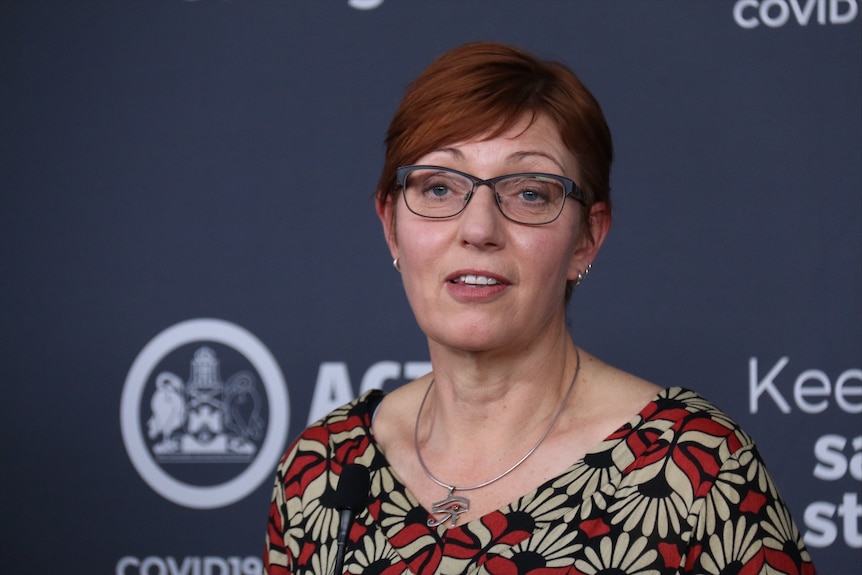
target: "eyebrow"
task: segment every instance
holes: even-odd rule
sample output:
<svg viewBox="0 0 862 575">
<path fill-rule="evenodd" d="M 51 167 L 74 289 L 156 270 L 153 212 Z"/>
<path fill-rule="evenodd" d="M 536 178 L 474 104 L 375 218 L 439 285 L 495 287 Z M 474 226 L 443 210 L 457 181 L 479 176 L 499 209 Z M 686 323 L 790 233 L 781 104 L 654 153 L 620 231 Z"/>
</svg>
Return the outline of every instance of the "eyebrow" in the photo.
<svg viewBox="0 0 862 575">
<path fill-rule="evenodd" d="M 519 151 L 509 155 L 506 159 L 508 161 L 526 159 L 534 156 L 544 158 L 554 163 L 560 170 L 562 174 L 566 173 L 565 169 L 561 163 L 554 157 L 542 151 L 534 151 L 526 150 L 524 151 Z M 436 152 L 441 152 L 451 154 L 461 161 L 466 159 L 464 155 L 459 149 L 447 147 L 436 150 Z"/>
<path fill-rule="evenodd" d="M 541 157 L 549 160 L 555 164 L 561 171 L 561 173 L 565 174 L 565 170 L 563 166 L 557 159 L 550 155 L 540 151 L 521 151 L 510 155 L 508 159 L 523 159 L 535 156 Z"/>
</svg>

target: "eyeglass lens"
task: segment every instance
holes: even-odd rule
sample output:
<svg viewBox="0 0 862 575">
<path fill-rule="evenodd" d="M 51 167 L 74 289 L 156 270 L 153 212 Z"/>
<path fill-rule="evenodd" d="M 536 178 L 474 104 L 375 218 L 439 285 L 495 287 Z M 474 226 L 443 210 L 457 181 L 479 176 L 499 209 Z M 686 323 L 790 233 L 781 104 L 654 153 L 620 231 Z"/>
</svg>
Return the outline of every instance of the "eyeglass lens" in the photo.
<svg viewBox="0 0 862 575">
<path fill-rule="evenodd" d="M 520 223 L 533 224 L 549 223 L 560 215 L 565 198 L 565 187 L 561 181 L 541 174 L 517 174 L 492 180 L 492 185 L 500 209 L 507 218 Z M 418 215 L 431 218 L 447 218 L 458 214 L 464 209 L 474 191 L 474 181 L 459 173 L 437 168 L 417 168 L 409 171 L 404 178 L 405 187 L 404 192 L 407 207 Z"/>
</svg>

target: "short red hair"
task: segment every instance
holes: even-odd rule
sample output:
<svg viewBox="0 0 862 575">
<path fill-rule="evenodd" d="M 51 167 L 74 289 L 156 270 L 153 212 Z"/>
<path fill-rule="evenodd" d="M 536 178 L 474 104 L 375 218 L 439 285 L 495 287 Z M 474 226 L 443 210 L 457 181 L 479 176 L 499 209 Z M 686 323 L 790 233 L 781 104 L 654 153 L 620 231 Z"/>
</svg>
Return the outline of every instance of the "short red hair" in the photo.
<svg viewBox="0 0 862 575">
<path fill-rule="evenodd" d="M 584 229 L 588 231 L 589 207 L 597 202 L 605 202 L 610 217 L 610 169 L 614 155 L 611 134 L 598 102 L 572 71 L 561 63 L 539 60 L 525 51 L 500 43 L 476 42 L 463 45 L 445 53 L 432 63 L 410 86 L 388 129 L 384 164 L 377 190 L 377 201 L 383 205 L 400 193 L 395 174 L 398 167 L 415 163 L 419 158 L 439 148 L 486 134 L 492 138 L 503 133 L 526 114 L 547 116 L 557 127 L 563 142 L 575 158 L 580 170 L 578 185 L 585 191 Z"/>
</svg>

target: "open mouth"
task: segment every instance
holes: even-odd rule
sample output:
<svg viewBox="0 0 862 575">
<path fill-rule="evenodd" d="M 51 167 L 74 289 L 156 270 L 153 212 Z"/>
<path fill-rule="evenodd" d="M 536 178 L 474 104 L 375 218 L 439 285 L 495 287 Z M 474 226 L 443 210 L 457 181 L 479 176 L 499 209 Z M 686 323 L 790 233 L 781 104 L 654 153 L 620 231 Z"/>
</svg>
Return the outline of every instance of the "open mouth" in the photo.
<svg viewBox="0 0 862 575">
<path fill-rule="evenodd" d="M 500 283 L 496 278 L 479 275 L 463 275 L 452 279 L 450 283 L 478 286 L 483 286 L 496 285 Z"/>
</svg>

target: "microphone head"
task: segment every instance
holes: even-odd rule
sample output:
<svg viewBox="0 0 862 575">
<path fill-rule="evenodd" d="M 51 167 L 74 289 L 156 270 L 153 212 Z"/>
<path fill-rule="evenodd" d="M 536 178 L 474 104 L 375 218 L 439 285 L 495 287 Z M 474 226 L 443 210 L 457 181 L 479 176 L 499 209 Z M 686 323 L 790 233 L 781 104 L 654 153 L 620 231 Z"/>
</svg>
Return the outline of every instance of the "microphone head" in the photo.
<svg viewBox="0 0 862 575">
<path fill-rule="evenodd" d="M 334 500 L 336 509 L 348 509 L 355 512 L 359 511 L 365 508 L 367 503 L 370 486 L 370 473 L 367 467 L 359 464 L 349 464 L 344 467 L 337 486 Z"/>
</svg>

